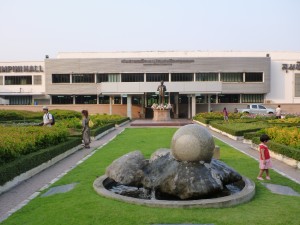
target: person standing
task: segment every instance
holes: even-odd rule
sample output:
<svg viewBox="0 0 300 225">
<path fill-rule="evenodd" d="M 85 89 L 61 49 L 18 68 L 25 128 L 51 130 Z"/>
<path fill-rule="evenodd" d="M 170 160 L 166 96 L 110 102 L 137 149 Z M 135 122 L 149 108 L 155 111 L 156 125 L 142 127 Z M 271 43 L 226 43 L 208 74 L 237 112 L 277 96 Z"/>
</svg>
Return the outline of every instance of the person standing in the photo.
<svg viewBox="0 0 300 225">
<path fill-rule="evenodd" d="M 266 179 L 269 180 L 271 179 L 269 175 L 269 168 L 273 167 L 272 166 L 270 157 L 269 150 L 267 146 L 267 143 L 270 139 L 268 135 L 264 134 L 260 137 L 261 144 L 260 142 L 259 147 L 260 157 L 259 164 L 259 168 L 260 170 L 257 179 L 260 180 L 264 180 L 262 177 L 262 176 L 265 171 L 266 175 Z"/>
<path fill-rule="evenodd" d="M 281 119 L 281 109 L 279 104 L 275 111 L 276 119 Z"/>
<path fill-rule="evenodd" d="M 226 122 L 228 122 L 228 112 L 225 106 L 223 110 L 224 120 Z"/>
<path fill-rule="evenodd" d="M 51 127 L 53 122 L 53 117 L 51 113 L 49 113 L 48 108 L 47 106 L 43 106 L 43 111 L 44 113 L 43 118 L 43 122 L 39 125 Z"/>
<path fill-rule="evenodd" d="M 90 120 L 88 115 L 88 111 L 86 110 L 82 110 L 82 135 L 83 143 L 85 148 L 90 148 L 90 141 L 91 143 L 90 136 L 90 131 L 89 122 Z"/>
</svg>

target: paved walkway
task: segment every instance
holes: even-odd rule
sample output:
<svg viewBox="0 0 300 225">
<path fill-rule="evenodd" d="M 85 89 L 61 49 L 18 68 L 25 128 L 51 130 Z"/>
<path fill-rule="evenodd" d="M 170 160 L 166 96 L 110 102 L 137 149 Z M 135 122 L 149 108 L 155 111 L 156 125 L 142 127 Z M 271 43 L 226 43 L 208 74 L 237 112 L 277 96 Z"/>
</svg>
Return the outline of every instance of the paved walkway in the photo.
<svg viewBox="0 0 300 225">
<path fill-rule="evenodd" d="M 124 126 L 116 128 L 115 130 L 104 136 L 100 140 L 92 141 L 90 149 L 80 150 L 45 170 L 31 178 L 21 183 L 9 191 L 1 195 L 0 196 L 0 222 L 5 219 L 11 214 L 15 211 L 20 208 L 37 195 L 42 188 L 46 188 L 49 184 L 53 183 L 67 172 L 73 168 L 85 158 L 89 156 L 92 152 L 94 150 L 101 146 L 105 145 L 107 143 L 124 130 L 125 128 L 130 126 L 130 123 Z M 211 130 L 209 131 L 217 138 L 238 150 L 257 160 L 258 160 L 258 152 L 251 149 L 249 144 L 245 144 L 240 141 L 236 141 L 229 138 Z M 274 170 L 291 179 L 300 184 L 300 170 L 295 169 L 277 160 L 273 159 L 272 161 Z"/>
</svg>

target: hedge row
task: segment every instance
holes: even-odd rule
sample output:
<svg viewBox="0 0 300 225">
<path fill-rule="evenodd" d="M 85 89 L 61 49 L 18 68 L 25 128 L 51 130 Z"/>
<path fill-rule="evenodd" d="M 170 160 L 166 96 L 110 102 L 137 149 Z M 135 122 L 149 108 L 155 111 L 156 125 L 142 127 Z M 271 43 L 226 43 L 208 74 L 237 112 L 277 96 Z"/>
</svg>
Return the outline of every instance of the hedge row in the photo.
<svg viewBox="0 0 300 225">
<path fill-rule="evenodd" d="M 67 130 L 62 128 L 52 127 L 51 128 L 47 127 L 0 127 L 1 131 L 0 136 L 0 164 L 2 163 L 11 161 L 19 157 L 39 150 L 39 149 L 46 148 L 49 146 L 55 145 L 59 143 L 64 142 L 67 138 L 69 134 Z"/>
<path fill-rule="evenodd" d="M 107 130 L 114 127 L 116 125 L 112 123 L 111 123 L 100 127 L 98 127 L 96 128 L 91 130 L 91 136 L 95 136 L 94 137 Z"/>
<path fill-rule="evenodd" d="M 295 148 L 281 144 L 271 141 L 269 141 L 268 144 L 269 149 L 274 152 L 281 154 L 290 158 L 294 159 L 298 161 L 300 161 L 300 149 Z M 253 143 L 258 144 L 260 143 L 259 137 L 253 137 L 252 139 Z"/>
<path fill-rule="evenodd" d="M 78 145 L 81 143 L 81 139 L 77 138 L 69 138 L 68 140 L 60 144 L 43 149 L 21 157 L 11 162 L 5 164 L 0 167 L 0 185 L 2 185 L 11 180 L 15 177 L 40 165 L 57 156 Z"/>
<path fill-rule="evenodd" d="M 246 123 L 221 123 L 217 121 L 211 121 L 211 123 L 210 123 L 214 128 L 218 129 L 235 136 L 244 136 L 245 133 L 257 131 L 261 129 L 266 127 L 268 125 L 260 123 L 256 124 Z"/>
</svg>

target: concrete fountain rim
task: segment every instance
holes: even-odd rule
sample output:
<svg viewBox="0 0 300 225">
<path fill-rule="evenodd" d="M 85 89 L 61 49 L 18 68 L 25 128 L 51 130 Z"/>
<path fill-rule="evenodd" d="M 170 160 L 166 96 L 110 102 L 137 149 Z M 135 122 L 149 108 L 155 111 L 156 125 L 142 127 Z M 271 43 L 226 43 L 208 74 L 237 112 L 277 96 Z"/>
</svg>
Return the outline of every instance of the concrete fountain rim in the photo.
<svg viewBox="0 0 300 225">
<path fill-rule="evenodd" d="M 103 184 L 108 177 L 105 175 L 99 177 L 94 181 L 93 186 L 95 191 L 100 195 L 105 197 L 114 199 L 129 203 L 140 205 L 144 205 L 152 207 L 173 208 L 221 208 L 230 207 L 248 202 L 254 197 L 255 193 L 255 183 L 251 180 L 243 176 L 242 178 L 245 183 L 245 187 L 239 192 L 229 196 L 222 197 L 210 199 L 190 200 L 175 201 L 165 200 L 156 200 L 140 199 L 116 194 L 106 189 Z"/>
</svg>

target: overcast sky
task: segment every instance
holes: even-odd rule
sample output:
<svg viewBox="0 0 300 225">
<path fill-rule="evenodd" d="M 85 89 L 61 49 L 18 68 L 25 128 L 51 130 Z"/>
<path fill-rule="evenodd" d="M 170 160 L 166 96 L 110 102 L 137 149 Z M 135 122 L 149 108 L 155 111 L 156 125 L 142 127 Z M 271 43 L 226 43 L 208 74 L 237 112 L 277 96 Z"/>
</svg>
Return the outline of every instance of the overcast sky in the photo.
<svg viewBox="0 0 300 225">
<path fill-rule="evenodd" d="M 66 52 L 91 51 L 95 52 L 108 51 L 140 51 L 163 50 L 239 51 L 300 51 L 300 0 L 294 0 L 50 0 L 46 1 L 40 0 L 0 0 L 0 61 L 29 60 L 43 60 L 46 54 L 55 58 L 58 52 Z"/>
</svg>

